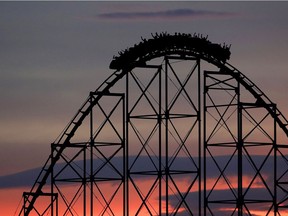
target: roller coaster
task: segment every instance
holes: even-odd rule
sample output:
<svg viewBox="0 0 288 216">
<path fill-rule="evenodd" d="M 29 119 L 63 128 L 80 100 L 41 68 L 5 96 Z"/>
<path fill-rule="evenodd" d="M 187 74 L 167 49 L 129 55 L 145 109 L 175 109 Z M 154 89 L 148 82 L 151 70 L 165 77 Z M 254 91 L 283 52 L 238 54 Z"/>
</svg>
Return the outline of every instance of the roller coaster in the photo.
<svg viewBox="0 0 288 216">
<path fill-rule="evenodd" d="M 283 137 L 288 136 L 288 121 L 273 102 L 247 77 L 228 62 L 230 58 L 230 46 L 213 43 L 201 35 L 177 33 L 173 34 L 156 33 L 149 39 L 142 39 L 140 43 L 118 53 L 111 62 L 110 67 L 114 72 L 95 90 L 91 92 L 73 118 L 51 145 L 51 152 L 30 191 L 23 193 L 24 204 L 18 215 L 49 215 L 53 216 L 64 215 L 121 215 L 125 216 L 132 215 L 265 215 L 283 216 L 288 214 L 288 145 Z"/>
</svg>

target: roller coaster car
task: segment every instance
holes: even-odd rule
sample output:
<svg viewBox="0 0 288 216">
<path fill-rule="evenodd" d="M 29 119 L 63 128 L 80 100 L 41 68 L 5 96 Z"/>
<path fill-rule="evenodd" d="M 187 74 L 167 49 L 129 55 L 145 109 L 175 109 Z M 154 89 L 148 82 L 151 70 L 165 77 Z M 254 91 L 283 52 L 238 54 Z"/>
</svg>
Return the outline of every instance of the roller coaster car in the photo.
<svg viewBox="0 0 288 216">
<path fill-rule="evenodd" d="M 169 52 L 170 53 L 182 51 L 197 56 L 197 55 L 204 56 L 207 58 L 224 62 L 230 58 L 230 47 L 223 45 L 212 43 L 205 37 L 197 35 L 175 33 L 174 35 L 170 35 L 166 33 L 154 34 L 156 35 L 152 35 L 153 39 L 145 39 L 141 38 L 142 40 L 139 44 L 135 44 L 134 46 L 123 51 L 119 52 L 119 56 L 115 56 L 111 62 L 109 68 L 112 69 L 120 70 L 128 66 L 132 63 L 147 56 L 154 56 L 158 54 Z"/>
</svg>

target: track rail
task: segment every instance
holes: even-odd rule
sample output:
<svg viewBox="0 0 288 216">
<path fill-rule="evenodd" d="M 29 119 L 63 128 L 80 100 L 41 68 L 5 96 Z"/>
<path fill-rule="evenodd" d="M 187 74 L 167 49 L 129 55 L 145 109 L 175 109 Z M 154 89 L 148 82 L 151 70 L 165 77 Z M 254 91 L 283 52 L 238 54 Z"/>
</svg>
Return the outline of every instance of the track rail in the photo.
<svg viewBox="0 0 288 216">
<path fill-rule="evenodd" d="M 275 119 L 279 126 L 285 133 L 288 138 L 288 121 L 287 119 L 280 110 L 276 107 L 276 113 L 275 111 L 271 106 L 271 104 L 274 104 L 262 90 L 253 82 L 250 79 L 229 63 L 225 63 L 225 68 L 230 71 L 229 72 L 237 80 L 254 96 L 257 102 L 258 103 L 264 106 L 273 118 Z"/>
</svg>

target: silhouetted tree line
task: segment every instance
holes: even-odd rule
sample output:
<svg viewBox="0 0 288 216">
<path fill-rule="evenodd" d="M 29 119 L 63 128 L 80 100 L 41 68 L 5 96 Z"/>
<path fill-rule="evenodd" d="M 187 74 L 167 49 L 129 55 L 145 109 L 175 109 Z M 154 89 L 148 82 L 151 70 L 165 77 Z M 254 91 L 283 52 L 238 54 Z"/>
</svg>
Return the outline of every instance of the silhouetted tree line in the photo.
<svg viewBox="0 0 288 216">
<path fill-rule="evenodd" d="M 122 51 L 118 52 L 119 56 L 114 56 L 110 66 L 111 69 L 115 69 L 119 70 L 130 64 L 150 56 L 151 57 L 159 56 L 169 52 L 181 52 L 185 53 L 190 52 L 203 57 L 215 59 L 224 62 L 230 58 L 230 46 L 212 43 L 208 40 L 208 36 L 205 37 L 202 35 L 194 33 L 193 35 L 189 34 L 181 33 L 175 33 L 173 36 L 165 32 L 158 34 L 151 34 L 153 39 L 146 39 L 141 37 L 142 41 L 138 44 L 136 44 L 132 47 L 126 49 Z"/>
</svg>

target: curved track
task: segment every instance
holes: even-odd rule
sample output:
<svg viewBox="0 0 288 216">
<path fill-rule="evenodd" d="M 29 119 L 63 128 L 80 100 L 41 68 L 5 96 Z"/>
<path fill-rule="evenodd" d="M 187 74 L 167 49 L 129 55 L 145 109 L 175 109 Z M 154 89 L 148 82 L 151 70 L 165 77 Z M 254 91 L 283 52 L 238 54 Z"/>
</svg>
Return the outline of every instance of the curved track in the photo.
<svg viewBox="0 0 288 216">
<path fill-rule="evenodd" d="M 49 163 L 51 156 L 48 159 L 35 182 L 30 192 L 33 195 L 30 199 L 29 204 L 25 211 L 25 215 L 29 215 L 37 198 L 42 194 L 42 191 L 54 167 L 66 145 L 70 144 L 70 141 L 84 120 L 89 114 L 95 105 L 101 98 L 107 92 L 121 79 L 134 68 L 138 66 L 145 65 L 147 61 L 162 56 L 171 55 L 175 55 L 183 57 L 196 57 L 208 62 L 218 67 L 220 71 L 229 74 L 250 92 L 254 97 L 257 102 L 267 109 L 271 116 L 275 119 L 279 126 L 285 133 L 288 137 L 288 121 L 280 111 L 281 110 L 274 111 L 269 104 L 273 104 L 271 100 L 248 78 L 242 73 L 226 61 L 230 56 L 230 52 L 228 47 L 224 45 L 215 44 L 208 41 L 207 38 L 197 35 L 178 34 L 172 35 L 164 34 L 156 35 L 150 40 L 142 39 L 141 43 L 124 51 L 119 52 L 119 56 L 114 58 L 110 65 L 110 68 L 116 70 L 93 92 L 98 94 L 97 95 L 91 104 L 88 97 L 75 115 L 59 136 L 54 142 L 56 144 L 60 144 L 63 146 L 57 153 L 53 160 Z"/>
</svg>

